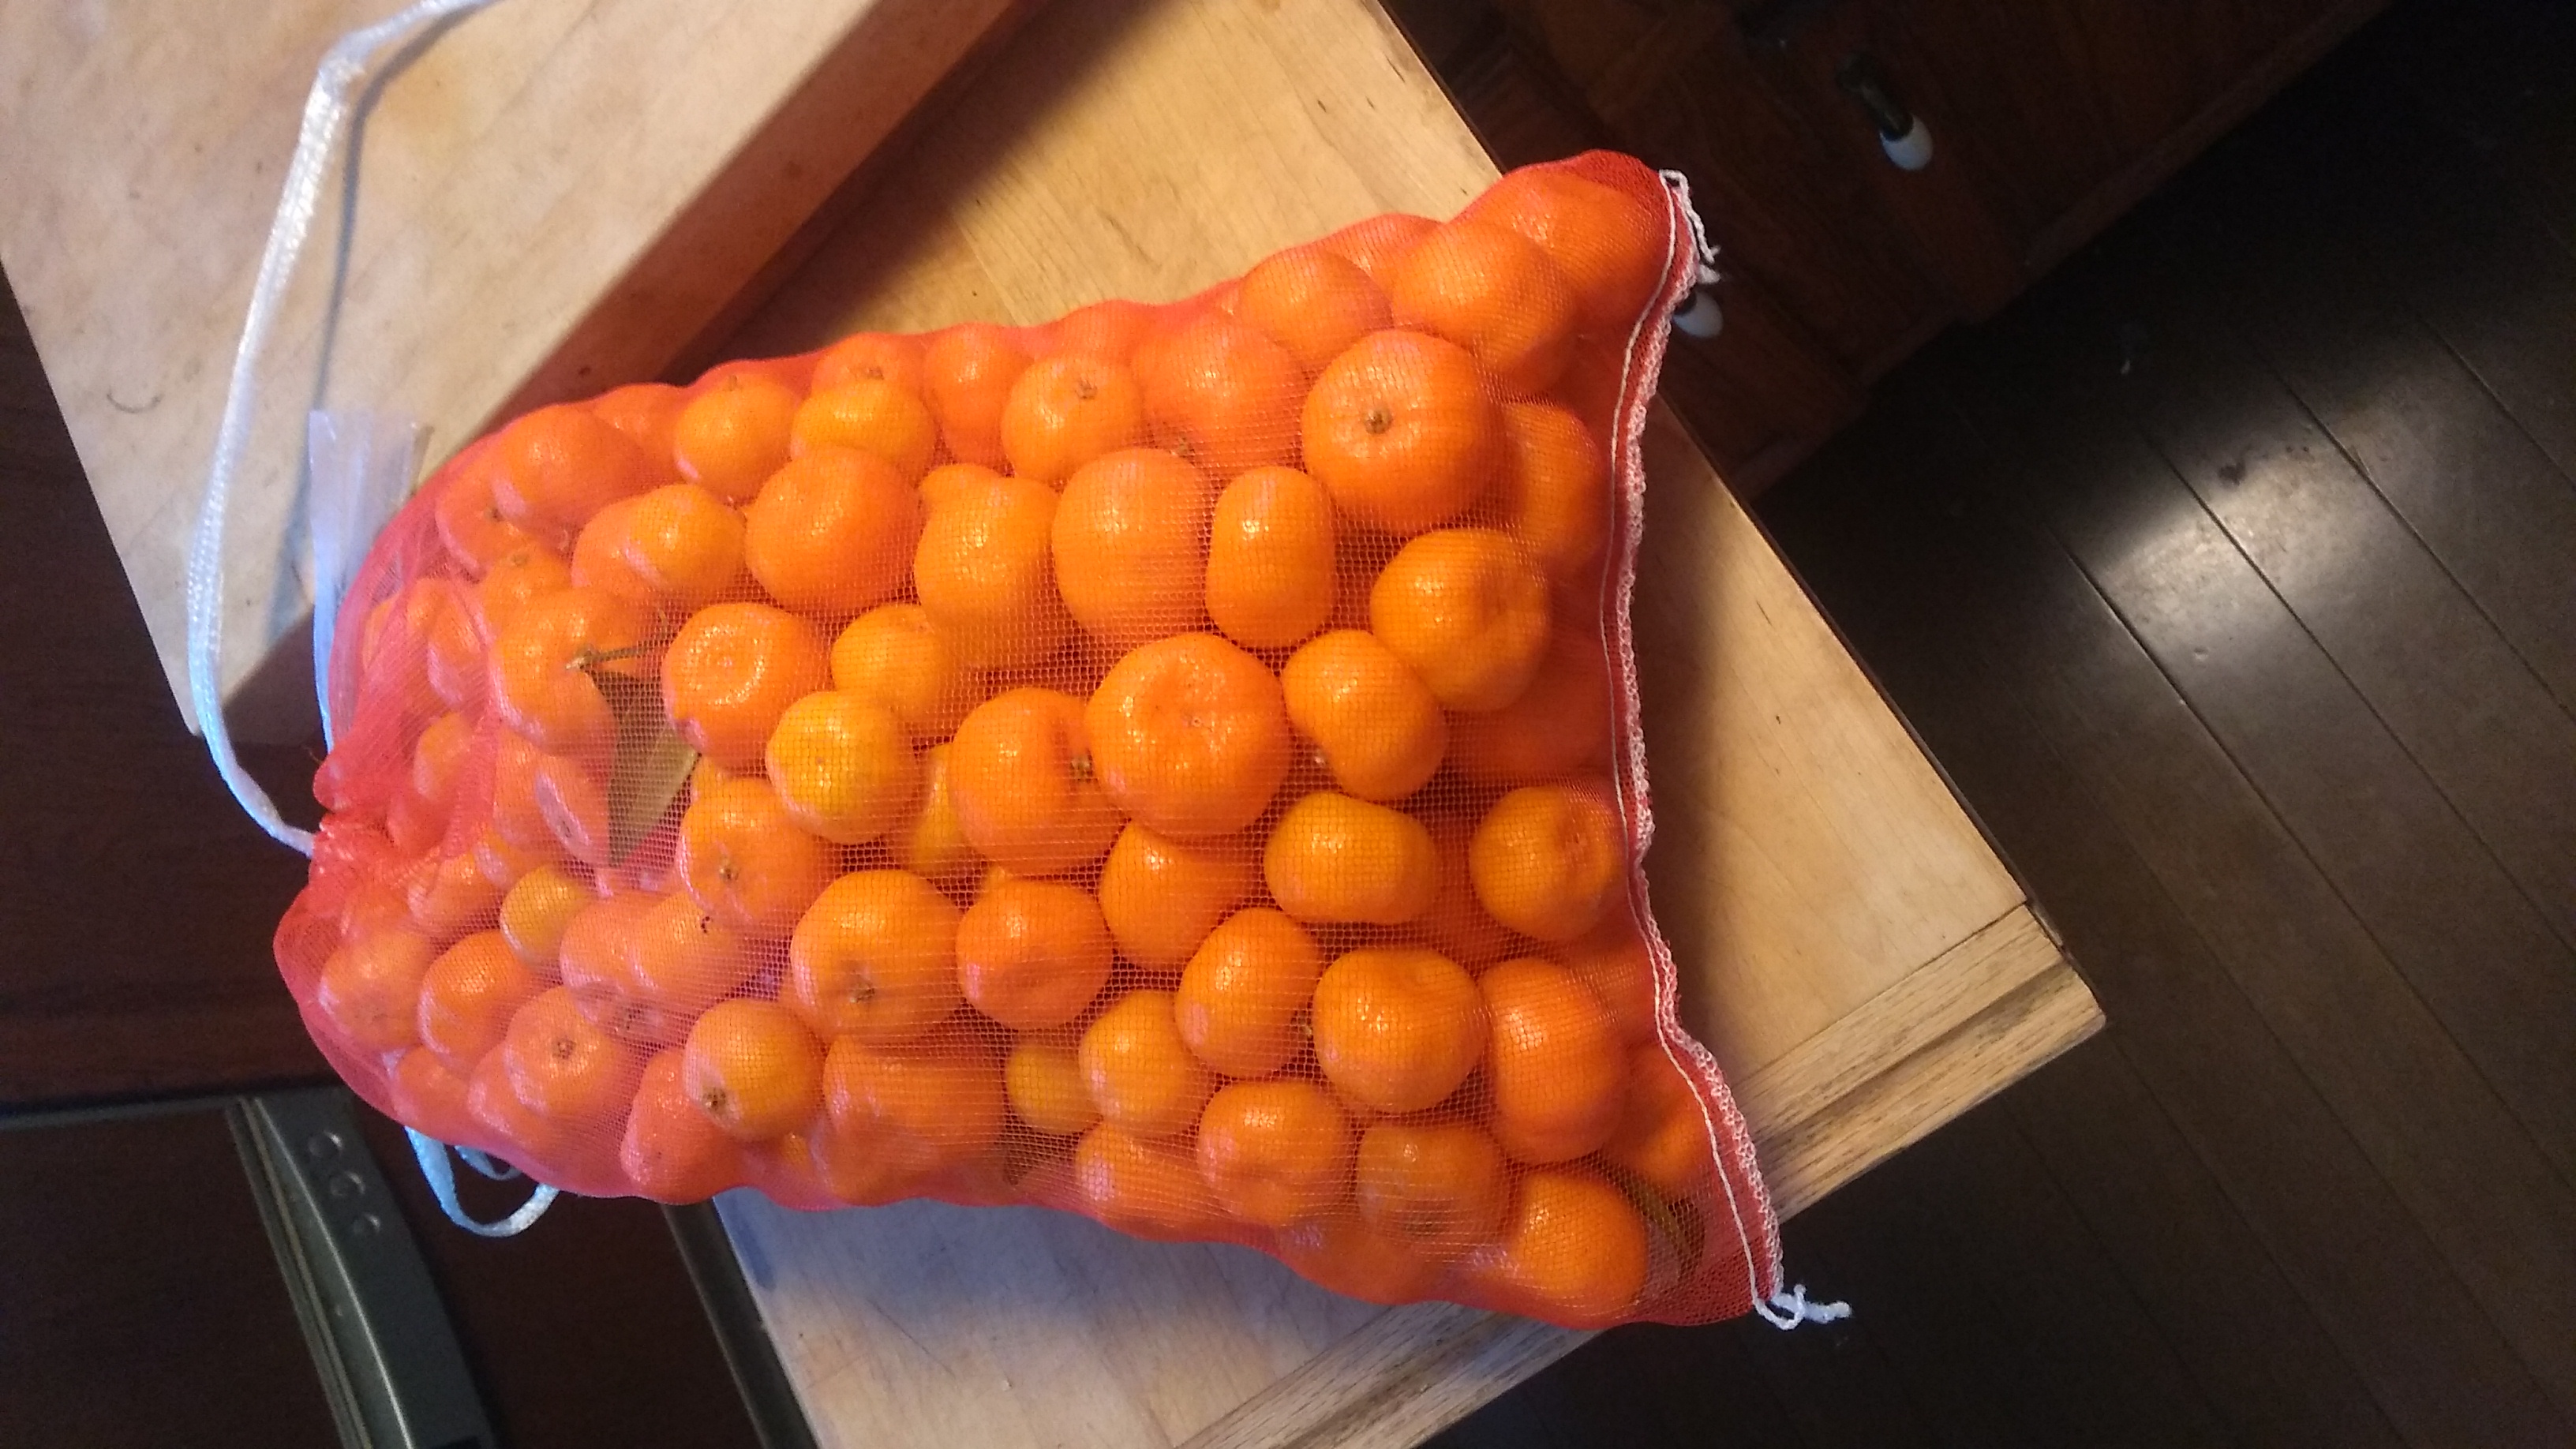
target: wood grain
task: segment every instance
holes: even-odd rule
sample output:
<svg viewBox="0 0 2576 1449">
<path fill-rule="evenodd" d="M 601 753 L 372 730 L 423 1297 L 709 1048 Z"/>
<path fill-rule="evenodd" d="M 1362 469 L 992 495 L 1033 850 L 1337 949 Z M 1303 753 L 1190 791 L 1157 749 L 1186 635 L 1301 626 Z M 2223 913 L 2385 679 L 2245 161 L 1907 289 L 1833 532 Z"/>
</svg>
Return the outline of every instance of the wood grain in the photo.
<svg viewBox="0 0 2576 1449">
<path fill-rule="evenodd" d="M 307 268 L 281 319 L 232 522 L 234 563 L 225 607 L 226 693 L 245 738 L 300 742 L 313 731 L 299 472 L 304 413 L 318 401 L 402 410 L 428 426 L 433 460 L 477 434 L 504 410 L 651 375 L 720 308 L 941 75 L 1011 10 L 1007 0 L 854 0 L 748 8 L 517 0 L 447 26 L 376 94 L 345 235 L 337 225 L 343 176 L 328 185 Z M 0 19 L 0 93 L 11 97 L 12 123 L 0 136 L 0 247 L 174 692 L 185 700 L 183 559 L 241 319 L 315 65 L 331 40 L 383 13 L 355 0 L 299 0 L 244 16 L 211 8 L 13 7 Z M 336 296 L 326 273 L 335 242 L 348 252 Z"/>
<path fill-rule="evenodd" d="M 2113 1022 L 2117 1045 L 2198 1166 L 2165 1161 L 2205 1187 L 2129 1224 L 2130 1251 L 2161 1261 L 2159 1316 L 2259 1406 L 2244 1412 L 2277 1420 L 2359 1381 L 2407 1443 L 2447 1443 L 2472 1424 L 2487 1442 L 2549 1442 L 2558 1421 L 2534 1374 L 2450 1268 L 2434 1234 L 2382 1176 L 2345 1096 L 2359 1070 L 2402 1092 L 2409 1079 L 2383 1050 L 2328 1074 L 2312 1058 L 2317 1036 L 2350 1036 L 2353 986 L 2337 973 L 2316 980 L 2304 1008 L 2280 1011 L 2279 991 L 2324 968 L 2280 969 L 2281 940 L 2249 941 L 2245 930 L 2284 911 L 2278 829 L 2064 550 L 1991 483 L 2033 441 L 2001 433 L 1991 446 L 1960 429 L 1945 382 L 1965 365 L 1952 347 L 1917 369 L 1900 415 L 1851 439 L 1834 487 L 1796 490 L 1801 508 L 1775 520 L 1864 656 L 1885 663 L 1889 682 L 2064 929 Z M 2173 1236 L 2223 1249 L 2222 1263 L 2271 1262 L 2279 1276 L 2235 1277 L 2184 1256 Z M 2131 1184 L 2074 1155 L 2051 1159 L 2096 1199 Z M 2048 1113 L 2059 1137 L 2107 1130 L 2025 1093 L 2023 1111 Z M 2209 1321 L 2212 1297 L 2244 1298 L 2243 1320 Z M 2227 1215 L 2166 1220 L 2217 1199 Z"/>
<path fill-rule="evenodd" d="M 1798 1121 L 1780 1140 L 1774 1191 L 1808 1202 L 2094 1029 L 2099 1016 L 1977 831 L 1678 424 L 1658 412 L 1647 444 L 1650 526 L 1636 613 L 1658 833 L 1648 866 L 1660 913 L 1685 960 L 1684 1019 L 1746 1080 L 1817 1041 L 1825 1064 L 1780 1078 Z M 1218 281 L 1269 251 L 1385 209 L 1447 215 L 1494 176 L 1493 167 L 1393 27 L 1365 0 L 1198 6 L 1172 0 L 1069 0 L 1037 15 L 732 341 L 736 355 L 799 351 L 858 328 L 915 329 L 976 317 L 1030 323 L 1107 295 L 1169 300 Z M 1324 1295 L 1263 1256 L 1227 1247 L 1135 1244 L 1073 1217 L 914 1204 L 887 1211 L 804 1216 L 729 1197 L 722 1208 L 773 1337 L 824 1443 L 880 1443 L 932 1434 L 978 1443 L 1410 1444 L 1571 1348 L 1582 1336 L 1435 1304 L 1382 1312 Z M 1868 1044 L 1834 1033 L 1838 1020 L 1873 1003 L 1890 1040 L 1873 1075 Z"/>
</svg>

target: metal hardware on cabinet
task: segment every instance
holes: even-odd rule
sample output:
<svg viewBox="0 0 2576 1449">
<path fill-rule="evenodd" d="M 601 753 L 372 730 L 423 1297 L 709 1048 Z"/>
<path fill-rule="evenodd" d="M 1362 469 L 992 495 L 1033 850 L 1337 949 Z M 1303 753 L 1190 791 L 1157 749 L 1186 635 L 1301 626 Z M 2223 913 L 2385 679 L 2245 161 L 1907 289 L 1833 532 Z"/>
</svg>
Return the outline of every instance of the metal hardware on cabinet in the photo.
<svg viewBox="0 0 2576 1449">
<path fill-rule="evenodd" d="M 1933 142 L 1928 128 L 1890 92 L 1879 64 L 1866 53 L 1855 53 L 1843 61 L 1835 71 L 1836 84 L 1856 101 L 1867 114 L 1879 138 L 1880 147 L 1891 163 L 1908 172 L 1924 170 L 1933 160 Z"/>
</svg>

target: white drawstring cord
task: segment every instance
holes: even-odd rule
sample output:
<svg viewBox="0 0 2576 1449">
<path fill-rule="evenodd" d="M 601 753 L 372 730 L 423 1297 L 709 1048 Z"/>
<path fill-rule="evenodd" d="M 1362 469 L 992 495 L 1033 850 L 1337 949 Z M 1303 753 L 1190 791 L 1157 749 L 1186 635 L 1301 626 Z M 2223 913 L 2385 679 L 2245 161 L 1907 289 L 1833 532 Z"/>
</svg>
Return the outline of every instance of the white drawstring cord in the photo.
<svg viewBox="0 0 2576 1449">
<path fill-rule="evenodd" d="M 1698 269 L 1694 288 L 1687 301 L 1672 314 L 1671 325 L 1684 333 L 1704 340 L 1718 335 L 1723 329 L 1724 315 L 1712 289 L 1722 277 L 1716 266 L 1717 252 L 1692 201 L 1687 177 L 1679 171 L 1667 170 L 1657 174 L 1676 195 L 1689 222 Z"/>
<path fill-rule="evenodd" d="M 1801 1284 L 1786 1292 L 1772 1294 L 1767 1302 L 1757 1300 L 1753 1305 L 1756 1312 L 1772 1325 L 1785 1331 L 1794 1329 L 1806 1323 L 1829 1323 L 1851 1317 L 1853 1311 L 1847 1302 L 1809 1303 L 1805 1286 Z"/>
<path fill-rule="evenodd" d="M 209 754 L 236 801 L 270 836 L 310 857 L 314 835 L 284 822 L 266 791 L 242 769 L 224 717 L 220 666 L 225 575 L 223 550 L 229 496 L 247 441 L 258 393 L 257 370 L 311 226 L 329 160 L 349 117 L 351 94 L 381 50 L 425 26 L 481 8 L 492 0 L 418 0 L 389 19 L 342 36 L 326 53 L 304 107 L 298 138 L 265 248 L 233 365 L 187 568 L 187 651 L 190 697 Z M 498 1223 L 483 1223 L 466 1214 L 457 1196 L 448 1146 L 407 1128 L 417 1162 L 442 1211 L 456 1225 L 481 1236 L 513 1236 L 535 1223 L 559 1194 L 554 1186 L 539 1184 L 521 1207 Z M 351 559 L 344 557 L 329 579 L 317 578 L 317 633 L 327 640 L 325 614 L 335 610 Z M 476 1171 L 497 1181 L 518 1175 L 473 1149 L 455 1149 Z M 329 725 L 327 655 L 317 649 L 315 684 Z"/>
<path fill-rule="evenodd" d="M 558 1196 L 558 1188 L 540 1183 L 520 1207 L 504 1219 L 487 1224 L 466 1214 L 458 1197 L 453 1170 L 448 1158 L 449 1146 L 418 1131 L 406 1128 L 419 1167 L 443 1213 L 457 1226 L 482 1237 L 512 1237 L 532 1226 Z M 514 1169 L 496 1169 L 490 1158 L 472 1149 L 452 1149 L 483 1175 L 500 1181 L 518 1175 Z"/>
<path fill-rule="evenodd" d="M 257 371 L 314 216 L 330 156 L 349 115 L 349 96 L 380 49 L 423 25 L 479 8 L 491 0 L 417 0 L 390 19 L 345 35 L 326 52 L 306 101 L 296 145 L 264 251 L 232 369 L 186 574 L 190 698 L 200 731 L 219 773 L 241 808 L 274 839 L 308 856 L 314 851 L 312 833 L 285 823 L 268 794 L 241 766 L 224 716 L 220 670 L 225 582 L 223 547 L 229 496 L 248 437 L 257 396 Z"/>
</svg>

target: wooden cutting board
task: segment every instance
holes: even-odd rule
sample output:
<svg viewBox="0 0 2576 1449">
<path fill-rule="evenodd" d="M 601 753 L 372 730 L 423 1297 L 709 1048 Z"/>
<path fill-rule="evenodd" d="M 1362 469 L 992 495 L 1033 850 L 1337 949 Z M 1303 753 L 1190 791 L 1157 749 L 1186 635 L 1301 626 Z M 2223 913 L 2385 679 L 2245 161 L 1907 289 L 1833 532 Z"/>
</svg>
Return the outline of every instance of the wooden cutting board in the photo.
<svg viewBox="0 0 2576 1449">
<path fill-rule="evenodd" d="M 2097 1029 L 2100 1013 L 1973 824 L 1677 423 L 1659 412 L 1650 426 L 1646 541 L 1636 607 L 1658 833 L 1649 861 L 1654 903 L 1682 963 L 1684 1020 L 1717 1051 L 1756 1130 L 1771 1188 L 1784 1212 L 1807 1204 Z M 1100 297 L 1176 298 L 1237 272 L 1269 252 L 1385 209 L 1449 215 L 1496 174 L 1452 107 L 1372 0 L 1059 0 L 1024 27 L 721 351 L 743 356 L 798 351 L 859 328 L 918 329 L 974 318 L 1033 324 Z M 1394 1445 L 1413 1443 L 1570 1349 L 1583 1335 L 1445 1305 L 1385 1310 L 1328 1295 L 1246 1249 L 1136 1243 L 1068 1214 L 923 1205 L 827 1214 L 795 1214 L 739 1193 L 719 1204 L 770 1332 L 825 1446 Z"/>
<path fill-rule="evenodd" d="M 315 732 L 298 458 L 325 337 L 336 338 L 318 394 L 335 405 L 398 408 L 425 424 L 434 461 L 511 409 L 658 373 L 936 83 L 1014 10 L 1013 0 L 802 0 L 795 4 L 708 5 L 684 0 L 507 0 L 448 27 L 383 86 L 363 129 L 364 159 L 353 194 L 334 175 L 266 372 L 267 392 L 233 513 L 224 692 L 244 738 L 301 743 Z M 0 254 L 182 710 L 185 560 L 235 345 L 315 67 L 336 36 L 396 12 L 401 0 L 279 0 L 257 5 L 80 3 L 0 6 Z M 345 236 L 348 257 L 335 297 L 331 254 Z"/>
</svg>

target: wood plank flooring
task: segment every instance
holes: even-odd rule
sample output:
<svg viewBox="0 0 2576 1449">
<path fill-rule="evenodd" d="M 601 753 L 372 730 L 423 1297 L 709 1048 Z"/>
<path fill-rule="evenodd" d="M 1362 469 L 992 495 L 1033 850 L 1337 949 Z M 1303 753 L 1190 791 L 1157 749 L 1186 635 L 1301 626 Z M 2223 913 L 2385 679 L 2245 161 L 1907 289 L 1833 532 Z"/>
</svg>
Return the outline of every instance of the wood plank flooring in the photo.
<svg viewBox="0 0 2576 1449">
<path fill-rule="evenodd" d="M 1792 1274 L 1859 1310 L 1849 1323 L 1785 1336 L 1758 1324 L 1613 1332 L 1446 1436 L 1448 1445 L 2564 1445 L 2576 1442 L 2576 145 L 2576 14 L 2538 0 L 2402 2 L 2157 197 L 1991 323 L 1945 337 L 1885 381 L 1863 419 L 1763 499 L 1764 523 L 2066 937 L 2110 1017 L 2109 1031 L 1791 1224 Z"/>
</svg>

